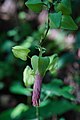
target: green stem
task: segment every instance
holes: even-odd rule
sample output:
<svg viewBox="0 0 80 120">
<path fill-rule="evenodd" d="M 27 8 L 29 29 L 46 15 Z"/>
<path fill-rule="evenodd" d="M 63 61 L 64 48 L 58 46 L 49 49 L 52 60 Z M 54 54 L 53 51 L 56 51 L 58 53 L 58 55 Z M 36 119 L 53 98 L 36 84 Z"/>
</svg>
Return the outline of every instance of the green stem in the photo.
<svg viewBox="0 0 80 120">
<path fill-rule="evenodd" d="M 30 59 L 31 59 L 30 56 L 26 56 Z"/>
<path fill-rule="evenodd" d="M 39 113 L 39 108 L 40 107 L 36 106 L 36 114 L 37 120 L 40 120 Z"/>
<path fill-rule="evenodd" d="M 50 28 L 49 21 L 49 16 L 50 8 L 48 8 L 48 21 L 47 29 L 43 37 L 40 41 L 39 46 L 40 44 L 40 50 L 39 50 L 40 52 L 39 56 L 42 56 L 43 52 L 42 50 L 42 46 L 45 40 L 47 35 Z M 48 7 L 48 5 L 46 6 Z"/>
<path fill-rule="evenodd" d="M 42 47 L 40 45 L 40 51 L 39 56 L 42 56 Z"/>
<path fill-rule="evenodd" d="M 50 27 L 49 24 L 49 14 L 48 17 L 48 26 L 46 32 L 44 36 L 40 41 L 40 42 L 41 47 L 44 42 L 48 33 Z"/>
<path fill-rule="evenodd" d="M 43 100 L 44 101 L 50 96 L 48 95 L 47 94 Z"/>
</svg>

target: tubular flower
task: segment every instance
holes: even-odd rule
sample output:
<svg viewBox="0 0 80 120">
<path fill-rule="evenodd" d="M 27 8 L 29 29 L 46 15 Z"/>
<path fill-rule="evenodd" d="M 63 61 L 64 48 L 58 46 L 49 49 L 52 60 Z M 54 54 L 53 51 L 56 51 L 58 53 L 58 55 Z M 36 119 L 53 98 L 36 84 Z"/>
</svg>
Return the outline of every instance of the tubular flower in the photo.
<svg viewBox="0 0 80 120">
<path fill-rule="evenodd" d="M 37 73 L 35 77 L 35 82 L 33 88 L 32 100 L 33 106 L 39 106 L 40 93 L 41 91 L 42 79 L 41 75 L 38 73 Z"/>
</svg>

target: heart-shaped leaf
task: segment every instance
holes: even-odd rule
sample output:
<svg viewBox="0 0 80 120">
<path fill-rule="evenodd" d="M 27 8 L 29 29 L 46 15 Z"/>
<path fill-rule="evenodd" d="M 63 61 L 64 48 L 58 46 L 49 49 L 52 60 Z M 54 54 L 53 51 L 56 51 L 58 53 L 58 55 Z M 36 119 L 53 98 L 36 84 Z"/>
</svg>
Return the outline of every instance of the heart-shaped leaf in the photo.
<svg viewBox="0 0 80 120">
<path fill-rule="evenodd" d="M 55 54 L 49 57 L 50 59 L 50 63 L 48 67 L 48 71 L 49 69 L 51 73 L 55 73 L 54 72 L 58 66 L 58 56 L 59 55 Z"/>
<path fill-rule="evenodd" d="M 63 15 L 62 17 L 61 26 L 62 29 L 75 30 L 79 29 L 78 28 L 74 21 L 73 21 L 72 17 L 67 15 Z"/>
<path fill-rule="evenodd" d="M 40 76 L 44 76 L 47 69 L 50 61 L 49 57 L 39 57 L 38 63 L 38 67 L 39 73 L 42 75 Z"/>
<path fill-rule="evenodd" d="M 34 83 L 34 79 L 33 70 L 31 70 L 31 69 L 28 65 L 24 70 L 23 75 L 23 79 L 25 86 L 29 86 L 33 84 Z"/>
<path fill-rule="evenodd" d="M 38 71 L 38 56 L 34 55 L 35 56 L 32 56 L 31 60 L 31 64 L 33 69 L 35 73 Z"/>
<path fill-rule="evenodd" d="M 70 0 L 61 0 L 61 2 L 56 4 L 55 7 L 54 7 L 57 12 L 61 11 L 64 15 L 70 15 L 72 12 L 71 8 L 71 4 Z"/>
<path fill-rule="evenodd" d="M 40 1 L 42 0 L 29 0 L 25 3 L 28 8 L 35 12 L 40 12 L 41 11 L 43 6 L 43 2 Z"/>
<path fill-rule="evenodd" d="M 50 22 L 50 28 L 59 28 L 60 26 L 62 14 L 62 12 L 57 12 L 59 13 L 51 13 L 49 14 Z"/>
<path fill-rule="evenodd" d="M 30 50 L 24 47 L 20 46 L 14 46 L 16 47 L 12 47 L 12 51 L 14 55 L 16 58 L 20 58 L 21 60 L 26 61 L 27 59 L 28 54 L 30 51 Z"/>
</svg>

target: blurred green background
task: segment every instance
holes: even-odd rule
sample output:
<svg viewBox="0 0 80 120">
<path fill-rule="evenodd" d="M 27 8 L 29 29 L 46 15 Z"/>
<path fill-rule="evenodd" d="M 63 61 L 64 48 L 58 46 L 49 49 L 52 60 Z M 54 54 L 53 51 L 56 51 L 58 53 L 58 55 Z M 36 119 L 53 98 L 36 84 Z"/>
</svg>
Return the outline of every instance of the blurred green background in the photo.
<svg viewBox="0 0 80 120">
<path fill-rule="evenodd" d="M 21 45 L 25 47 L 30 49 L 31 51 L 29 55 L 32 57 L 32 55 L 38 55 L 39 53 L 36 47 L 39 43 L 41 36 L 44 32 L 46 26 L 45 21 L 47 17 L 47 13 L 44 9 L 38 14 L 34 13 L 28 9 L 25 5 L 26 0 L 0 0 L 0 120 L 37 120 L 36 115 L 36 108 L 32 107 L 31 98 L 31 89 L 25 87 L 23 83 L 23 71 L 27 64 L 31 66 L 30 59 L 28 58 L 27 62 L 24 62 L 19 59 L 17 59 L 13 56 L 12 51 L 12 47 L 16 45 Z M 56 69 L 52 75 L 49 71 L 48 71 L 44 78 L 42 88 L 41 96 L 40 115 L 40 119 L 43 120 L 80 120 L 80 0 L 72 0 L 72 12 L 73 10 L 72 16 L 78 26 L 78 30 L 76 31 L 54 30 L 56 29 L 49 30 L 49 32 L 45 42 L 44 43 L 43 47 L 45 47 L 46 51 L 44 55 L 47 56 L 57 53 L 59 56 L 58 66 L 57 71 Z"/>
</svg>

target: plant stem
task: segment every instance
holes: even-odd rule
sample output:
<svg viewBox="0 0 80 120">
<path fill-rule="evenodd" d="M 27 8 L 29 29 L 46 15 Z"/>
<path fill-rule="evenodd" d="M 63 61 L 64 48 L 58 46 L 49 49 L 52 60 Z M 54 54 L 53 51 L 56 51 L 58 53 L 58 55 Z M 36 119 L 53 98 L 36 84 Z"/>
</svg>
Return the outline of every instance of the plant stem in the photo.
<svg viewBox="0 0 80 120">
<path fill-rule="evenodd" d="M 40 41 L 40 45 L 41 47 L 44 42 L 48 33 L 50 27 L 49 24 L 49 13 L 48 16 L 48 26 L 46 32 L 44 36 Z"/>
<path fill-rule="evenodd" d="M 37 120 L 40 120 L 39 113 L 39 106 L 36 106 L 36 114 Z"/>
<path fill-rule="evenodd" d="M 48 95 L 47 94 L 43 100 L 44 101 L 50 96 Z"/>
<path fill-rule="evenodd" d="M 40 51 L 39 56 L 42 56 L 42 47 L 40 45 Z"/>
<path fill-rule="evenodd" d="M 30 56 L 26 56 L 30 59 L 31 59 Z"/>
</svg>

